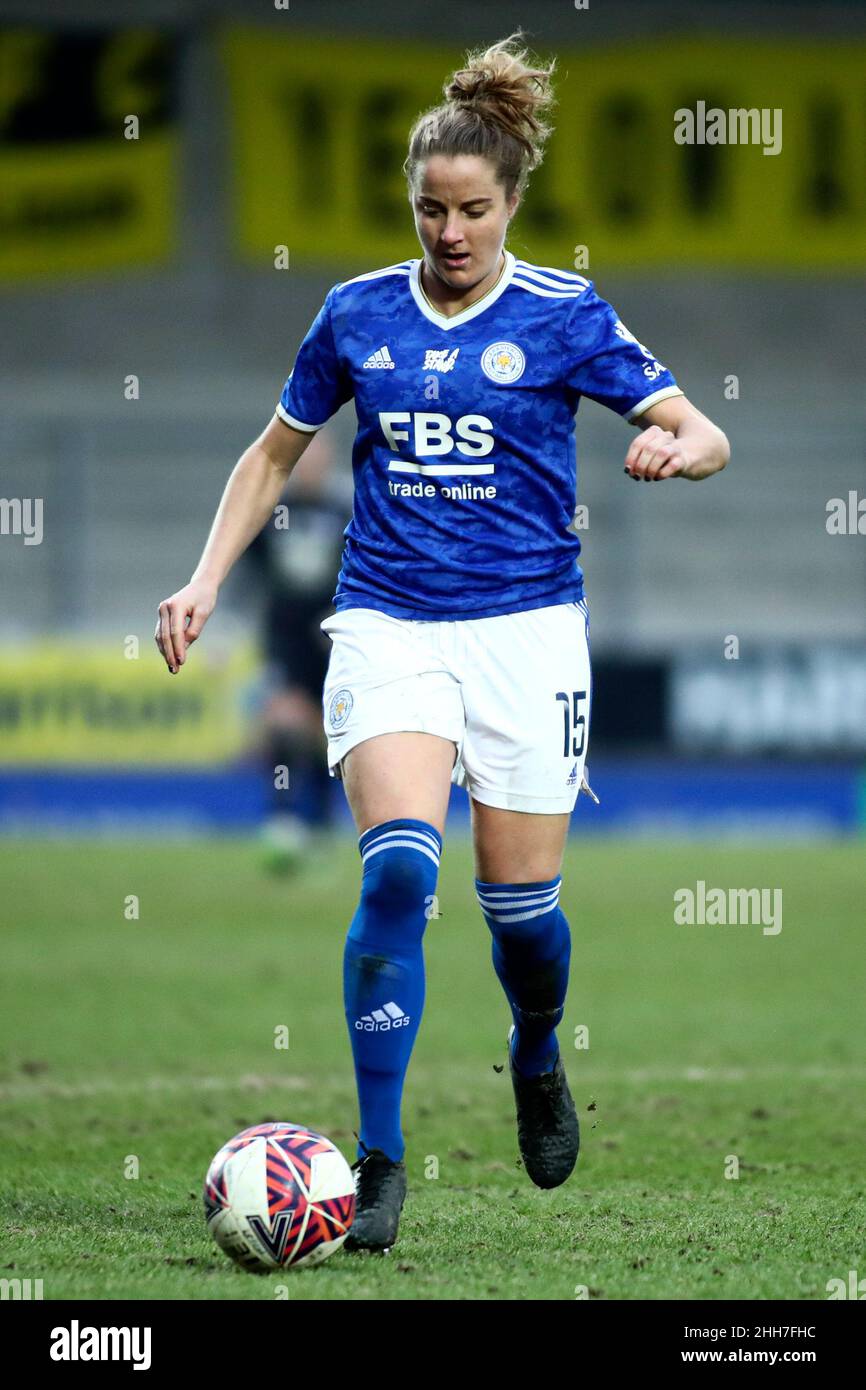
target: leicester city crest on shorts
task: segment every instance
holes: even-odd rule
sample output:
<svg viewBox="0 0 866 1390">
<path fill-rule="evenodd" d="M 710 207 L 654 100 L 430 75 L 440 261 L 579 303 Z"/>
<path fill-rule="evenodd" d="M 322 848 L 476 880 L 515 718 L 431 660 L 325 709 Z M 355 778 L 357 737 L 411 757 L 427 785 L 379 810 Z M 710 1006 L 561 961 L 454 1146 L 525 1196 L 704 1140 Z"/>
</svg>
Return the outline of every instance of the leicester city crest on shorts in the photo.
<svg viewBox="0 0 866 1390">
<path fill-rule="evenodd" d="M 513 343 L 502 341 L 491 344 L 486 348 L 481 357 L 482 369 L 489 379 L 500 384 L 508 384 L 518 379 L 524 372 L 526 362 L 524 352 Z"/>
<path fill-rule="evenodd" d="M 353 698 L 351 692 L 345 688 L 337 691 L 331 699 L 329 707 L 329 720 L 331 727 L 335 730 L 342 728 L 350 716 L 353 706 Z"/>
</svg>

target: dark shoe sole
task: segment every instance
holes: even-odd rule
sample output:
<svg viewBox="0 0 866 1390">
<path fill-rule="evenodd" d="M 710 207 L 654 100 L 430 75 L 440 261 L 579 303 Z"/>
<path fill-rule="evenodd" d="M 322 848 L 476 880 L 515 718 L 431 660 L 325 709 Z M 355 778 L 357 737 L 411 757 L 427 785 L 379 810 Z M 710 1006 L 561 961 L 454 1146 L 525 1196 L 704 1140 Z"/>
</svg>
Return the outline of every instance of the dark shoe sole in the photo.
<svg viewBox="0 0 866 1390">
<path fill-rule="evenodd" d="M 540 1078 L 523 1078 L 512 1063 L 511 1048 L 512 1027 L 508 1035 L 508 1058 L 517 1114 L 518 1142 L 524 1167 L 530 1179 L 537 1187 L 547 1190 L 563 1185 L 576 1167 L 580 1143 L 579 1122 L 560 1056 L 552 1073 L 546 1074 L 545 1088 L 549 1095 L 552 1084 L 556 1088 L 549 1104 L 542 1108 L 552 1110 L 555 1097 L 558 1124 L 556 1131 L 540 1134 L 532 1126 L 531 1113 L 538 1103 L 534 1094 L 538 1089 L 532 1085 Z"/>
<path fill-rule="evenodd" d="M 380 1199 L 380 1194 L 374 1190 L 374 1198 L 365 1209 L 356 1209 L 355 1219 L 343 1244 L 342 1248 L 350 1253 L 366 1251 L 384 1253 L 391 1249 L 396 1240 L 407 1188 L 405 1166 L 402 1162 L 385 1179 L 391 1189 L 390 1195 Z M 396 1179 L 396 1194 L 394 1190 L 394 1179 Z M 356 1176 L 356 1192 L 358 1191 Z"/>
</svg>

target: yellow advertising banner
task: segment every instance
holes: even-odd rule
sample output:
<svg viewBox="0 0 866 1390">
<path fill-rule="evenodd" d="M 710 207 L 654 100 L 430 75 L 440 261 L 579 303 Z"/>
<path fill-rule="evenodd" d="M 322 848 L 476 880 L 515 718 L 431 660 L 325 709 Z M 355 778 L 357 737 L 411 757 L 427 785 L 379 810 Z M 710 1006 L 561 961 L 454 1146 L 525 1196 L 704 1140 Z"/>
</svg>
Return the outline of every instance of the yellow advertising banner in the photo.
<svg viewBox="0 0 866 1390">
<path fill-rule="evenodd" d="M 170 677 L 153 647 L 136 657 L 134 647 L 121 649 L 84 645 L 71 641 L 44 642 L 0 649 L 0 765 L 77 766 L 200 766 L 224 763 L 241 754 L 250 742 L 250 715 L 247 708 L 259 667 L 252 647 L 234 648 L 224 659 L 212 649 L 197 648 L 178 676 Z"/>
<path fill-rule="evenodd" d="M 866 264 L 866 103 L 863 84 L 866 44 L 862 40 L 797 42 L 745 37 L 642 41 L 559 52 L 554 135 L 508 238 L 512 251 L 537 262 L 594 273 L 596 267 L 703 267 L 855 269 Z M 233 26 L 223 32 L 222 47 L 231 100 L 234 211 L 237 243 L 247 260 L 273 264 L 275 247 L 288 246 L 291 263 L 338 265 L 345 276 L 419 254 L 401 168 L 413 119 L 440 99 L 444 80 L 464 58 L 460 50 L 378 39 L 340 40 Z"/>
<path fill-rule="evenodd" d="M 177 136 L 173 93 L 174 45 L 163 34 L 138 30 L 63 32 L 14 28 L 0 30 L 0 278 L 42 277 L 158 263 L 167 259 L 174 249 L 177 196 Z"/>
</svg>

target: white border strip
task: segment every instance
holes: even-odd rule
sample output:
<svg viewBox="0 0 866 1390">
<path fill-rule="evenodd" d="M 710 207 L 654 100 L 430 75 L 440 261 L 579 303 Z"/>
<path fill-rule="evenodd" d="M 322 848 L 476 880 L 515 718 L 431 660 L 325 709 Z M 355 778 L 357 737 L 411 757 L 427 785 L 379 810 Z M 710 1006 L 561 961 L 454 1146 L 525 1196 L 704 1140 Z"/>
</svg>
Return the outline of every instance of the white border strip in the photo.
<svg viewBox="0 0 866 1390">
<path fill-rule="evenodd" d="M 670 386 L 657 391 L 646 397 L 624 414 L 624 418 L 629 422 L 655 404 L 664 399 L 685 394 L 679 386 Z"/>
<path fill-rule="evenodd" d="M 430 476 L 442 476 L 490 474 L 495 471 L 495 466 L 491 464 L 421 464 L 414 462 L 389 460 L 388 470 L 400 473 L 418 474 Z"/>
<path fill-rule="evenodd" d="M 287 412 L 279 401 L 276 406 L 276 413 L 280 419 L 292 427 L 304 432 L 313 433 L 323 428 L 323 425 L 311 425 L 298 420 Z"/>
</svg>

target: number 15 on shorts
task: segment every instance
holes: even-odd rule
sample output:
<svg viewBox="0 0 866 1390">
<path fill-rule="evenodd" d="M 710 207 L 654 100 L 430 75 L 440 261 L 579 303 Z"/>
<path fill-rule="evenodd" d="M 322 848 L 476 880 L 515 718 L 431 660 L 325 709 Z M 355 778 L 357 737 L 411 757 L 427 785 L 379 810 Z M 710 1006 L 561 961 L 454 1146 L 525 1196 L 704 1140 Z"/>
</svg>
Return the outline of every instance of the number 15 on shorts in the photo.
<svg viewBox="0 0 866 1390">
<path fill-rule="evenodd" d="M 563 748 L 563 756 L 567 758 L 579 758 L 584 754 L 586 738 L 586 713 L 581 711 L 581 703 L 586 701 L 587 690 L 579 690 L 568 693 L 560 691 L 556 695 L 557 702 L 562 702 L 564 731 Z"/>
</svg>

